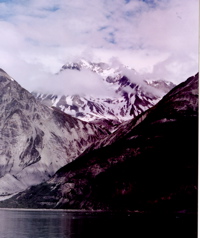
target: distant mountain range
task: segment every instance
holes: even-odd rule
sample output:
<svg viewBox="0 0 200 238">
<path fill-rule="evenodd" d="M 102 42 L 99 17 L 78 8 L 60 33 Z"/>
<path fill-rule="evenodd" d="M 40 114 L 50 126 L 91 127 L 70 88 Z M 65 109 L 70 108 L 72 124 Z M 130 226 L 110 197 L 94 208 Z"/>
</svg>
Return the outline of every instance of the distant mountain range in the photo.
<svg viewBox="0 0 200 238">
<path fill-rule="evenodd" d="M 59 157 L 59 151 L 63 152 L 63 146 L 70 145 L 65 150 L 69 152 L 72 144 L 80 149 L 84 144 L 85 151 L 73 161 L 63 166 L 46 182 L 31 187 L 7 200 L 0 203 L 1 207 L 53 208 L 120 211 L 149 212 L 197 212 L 198 150 L 198 73 L 171 90 L 156 104 L 150 102 L 158 100 L 155 96 L 142 92 L 143 88 L 137 85 L 132 85 L 126 76 L 114 77 L 106 76 L 105 81 L 119 86 L 116 90 L 124 99 L 125 105 L 131 105 L 126 107 L 128 116 L 134 115 L 133 119 L 122 122 L 113 132 L 108 134 L 93 127 L 95 124 L 80 124 L 81 122 L 68 116 L 57 110 L 52 110 L 38 103 L 27 93 L 21 93 L 15 98 L 22 97 L 12 104 L 17 106 L 18 113 L 13 113 L 11 107 L 6 106 L 11 102 L 12 88 L 16 88 L 16 93 L 21 89 L 4 75 L 1 76 L 1 81 L 6 89 L 1 97 L 3 116 L 1 120 L 3 140 L 2 148 L 10 148 L 3 150 L 4 162 L 2 169 L 7 166 L 8 154 L 11 150 L 10 158 L 18 161 L 18 167 L 28 165 L 32 162 L 36 164 L 38 156 L 32 157 L 26 155 L 38 155 L 36 151 L 45 150 L 47 154 L 45 161 L 63 160 L 64 153 Z M 17 139 L 11 143 L 16 132 L 20 131 L 15 138 L 22 141 L 20 154 L 15 147 Z M 63 66 L 63 70 L 71 69 L 81 70 L 79 63 Z M 100 66 L 93 64 L 94 69 L 103 73 L 107 65 Z M 123 92 L 130 88 L 133 92 L 125 96 Z M 33 101 L 33 105 L 26 106 L 27 96 L 29 101 Z M 123 120 L 126 114 L 120 117 L 119 110 L 117 120 Z M 157 82 L 146 82 L 151 85 L 158 86 Z M 25 118 L 33 118 L 29 125 Z M 73 137 L 71 144 L 67 141 Z M 45 147 L 51 140 L 53 143 Z M 88 139 L 88 132 L 92 133 Z M 24 103 L 18 104 L 21 99 Z M 63 100 L 67 100 L 66 94 Z M 6 147 L 9 143 L 12 147 Z M 75 127 L 79 123 L 79 128 Z M 91 143 L 87 143 L 90 138 Z M 87 104 L 88 100 L 83 102 Z M 83 109 L 79 107 L 78 111 Z M 13 171 L 10 165 L 9 169 Z M 24 113 L 23 117 L 19 116 Z M 11 174 L 8 169 L 7 173 Z M 41 162 L 43 157 L 41 154 Z"/>
<path fill-rule="evenodd" d="M 133 118 L 154 105 L 170 90 L 175 86 L 173 83 L 162 80 L 153 81 L 146 79 L 142 79 L 138 80 L 139 75 L 134 70 L 122 65 L 114 67 L 104 63 L 93 63 L 85 60 L 81 60 L 77 63 L 69 63 L 64 65 L 61 70 L 60 73 L 64 71 L 74 70 L 79 71 L 88 70 L 99 76 L 102 80 L 103 83 L 115 93 L 115 97 L 111 95 L 107 97 L 96 97 L 88 95 L 60 95 L 32 92 L 35 97 L 44 104 L 55 107 L 70 115 L 71 115 L 84 121 L 88 121 L 97 123 L 103 127 L 112 130 L 116 128 L 121 122 L 126 121 Z"/>
</svg>

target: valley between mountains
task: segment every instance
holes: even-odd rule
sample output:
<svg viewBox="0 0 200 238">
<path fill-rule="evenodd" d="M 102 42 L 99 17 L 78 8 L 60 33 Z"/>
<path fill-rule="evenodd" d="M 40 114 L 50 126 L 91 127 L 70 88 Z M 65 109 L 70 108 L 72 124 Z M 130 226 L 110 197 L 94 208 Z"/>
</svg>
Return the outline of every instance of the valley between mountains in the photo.
<svg viewBox="0 0 200 238">
<path fill-rule="evenodd" d="M 135 74 L 134 70 L 125 68 L 114 69 L 104 63 L 98 64 L 81 61 L 77 63 L 65 64 L 58 74 L 68 70 L 89 70 L 103 79 L 103 83 L 112 88 L 115 98 L 104 97 L 98 98 L 86 95 L 60 95 L 37 92 L 31 93 L 24 89 L 4 71 L 0 71 L 0 169 L 0 207 L 41 208 L 75 209 L 113 211 L 156 211 L 175 212 L 179 211 L 196 212 L 197 208 L 198 149 L 198 74 L 192 76 L 182 83 L 176 86 L 163 80 L 159 81 L 143 80 L 142 84 L 137 83 L 128 75 Z"/>
</svg>

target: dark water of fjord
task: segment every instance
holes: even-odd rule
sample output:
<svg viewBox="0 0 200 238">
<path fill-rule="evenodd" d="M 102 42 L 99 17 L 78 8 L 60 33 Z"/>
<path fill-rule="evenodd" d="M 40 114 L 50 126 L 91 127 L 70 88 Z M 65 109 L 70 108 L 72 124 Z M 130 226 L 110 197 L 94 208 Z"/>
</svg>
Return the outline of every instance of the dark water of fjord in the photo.
<svg viewBox="0 0 200 238">
<path fill-rule="evenodd" d="M 94 213 L 80 212 L 70 212 L 62 210 L 34 210 L 12 209 L 0 209 L 0 238 L 108 238 L 131 238 L 144 237 L 148 238 L 159 237 L 161 238 L 166 237 L 172 238 L 173 237 L 179 238 L 186 237 L 190 238 L 197 237 L 197 222 L 196 215 L 175 214 L 171 215 L 152 215 L 148 214 L 104 213 L 92 212 Z"/>
</svg>

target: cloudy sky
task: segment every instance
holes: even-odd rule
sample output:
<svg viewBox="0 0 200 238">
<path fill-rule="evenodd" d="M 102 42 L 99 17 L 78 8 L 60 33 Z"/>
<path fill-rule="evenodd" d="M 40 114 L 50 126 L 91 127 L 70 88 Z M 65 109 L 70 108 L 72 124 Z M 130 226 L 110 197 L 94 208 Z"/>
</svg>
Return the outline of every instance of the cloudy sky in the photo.
<svg viewBox="0 0 200 238">
<path fill-rule="evenodd" d="M 29 90 L 32 90 L 39 85 L 41 80 L 59 71 L 63 64 L 70 61 L 74 61 L 82 57 L 96 62 L 101 61 L 109 62 L 110 59 L 114 57 L 124 64 L 131 66 L 141 74 L 146 75 L 151 78 L 163 78 L 178 83 L 195 74 L 198 70 L 198 27 L 199 21 L 198 10 L 199 12 L 198 0 L 91 0 L 0 0 L 0 68 L 3 69 L 24 87 Z"/>
</svg>

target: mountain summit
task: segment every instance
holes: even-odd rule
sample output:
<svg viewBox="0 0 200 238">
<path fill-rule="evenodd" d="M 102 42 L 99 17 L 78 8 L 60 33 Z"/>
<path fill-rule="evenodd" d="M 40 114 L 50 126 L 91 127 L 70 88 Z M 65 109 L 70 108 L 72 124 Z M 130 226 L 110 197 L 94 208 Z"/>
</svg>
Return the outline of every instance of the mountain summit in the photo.
<svg viewBox="0 0 200 238">
<path fill-rule="evenodd" d="M 67 72 L 72 71 L 80 71 L 79 77 L 83 77 L 85 71 L 91 72 L 99 77 L 106 88 L 109 88 L 112 93 L 111 95 L 99 97 L 85 94 L 85 95 L 63 95 L 33 92 L 33 95 L 40 101 L 47 105 L 55 107 L 71 115 L 84 121 L 89 121 L 97 123 L 103 126 L 107 125 L 107 129 L 111 126 L 111 130 L 122 122 L 132 119 L 157 103 L 161 98 L 164 95 L 175 86 L 173 83 L 162 80 L 153 81 L 153 80 L 144 79 L 134 70 L 123 65 L 113 66 L 103 63 L 93 63 L 85 60 L 81 60 L 77 63 L 68 63 L 63 66 L 58 75 L 61 74 L 66 75 L 66 82 L 68 79 Z"/>
</svg>

